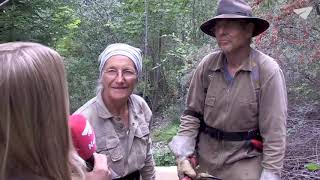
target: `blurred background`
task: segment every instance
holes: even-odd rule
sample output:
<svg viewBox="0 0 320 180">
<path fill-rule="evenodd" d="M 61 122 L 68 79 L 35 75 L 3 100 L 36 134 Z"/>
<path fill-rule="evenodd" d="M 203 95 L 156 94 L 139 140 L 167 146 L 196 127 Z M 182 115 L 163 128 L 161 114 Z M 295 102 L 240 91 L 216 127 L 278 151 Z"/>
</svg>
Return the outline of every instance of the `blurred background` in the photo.
<svg viewBox="0 0 320 180">
<path fill-rule="evenodd" d="M 30 41 L 39 42 L 55 49 L 63 56 L 68 74 L 69 91 L 71 104 L 70 109 L 71 113 L 90 99 L 95 96 L 96 81 L 98 77 L 98 56 L 108 44 L 119 42 L 127 43 L 140 48 L 144 54 L 144 69 L 143 76 L 135 92 L 145 98 L 154 113 L 153 126 L 153 147 L 157 165 L 169 166 L 175 164 L 173 157 L 167 148 L 167 143 L 177 131 L 179 124 L 179 117 L 184 108 L 185 98 L 193 71 L 202 58 L 216 47 L 215 41 L 200 31 L 199 26 L 208 19 L 214 16 L 216 1 L 210 0 L 0 0 L 0 42 L 19 41 Z M 318 154 L 320 150 L 318 144 L 320 136 L 320 0 L 249 0 L 256 16 L 266 19 L 271 23 L 270 28 L 264 33 L 253 39 L 252 46 L 276 59 L 284 71 L 287 84 L 289 103 L 288 136 L 287 152 L 283 174 L 284 179 L 320 179 L 320 163 Z"/>
</svg>

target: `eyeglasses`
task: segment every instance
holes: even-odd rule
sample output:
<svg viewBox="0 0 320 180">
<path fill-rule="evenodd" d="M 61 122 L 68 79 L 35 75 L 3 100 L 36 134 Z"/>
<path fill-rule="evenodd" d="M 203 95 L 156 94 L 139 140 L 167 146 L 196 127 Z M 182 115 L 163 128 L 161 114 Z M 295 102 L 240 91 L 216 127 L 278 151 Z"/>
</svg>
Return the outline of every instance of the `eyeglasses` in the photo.
<svg viewBox="0 0 320 180">
<path fill-rule="evenodd" d="M 113 69 L 112 68 L 104 70 L 104 74 L 108 77 L 111 78 L 115 78 L 121 74 L 122 77 L 126 79 L 131 79 L 136 78 L 137 74 L 136 74 L 135 70 L 128 69 L 120 70 L 122 69 L 117 70 L 119 69 Z"/>
</svg>

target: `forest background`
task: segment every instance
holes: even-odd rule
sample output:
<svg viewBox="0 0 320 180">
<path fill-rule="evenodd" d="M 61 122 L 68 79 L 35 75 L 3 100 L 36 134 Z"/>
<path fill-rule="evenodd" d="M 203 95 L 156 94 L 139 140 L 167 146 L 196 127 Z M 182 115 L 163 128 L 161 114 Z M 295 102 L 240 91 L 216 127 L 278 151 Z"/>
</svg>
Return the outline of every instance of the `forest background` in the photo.
<svg viewBox="0 0 320 180">
<path fill-rule="evenodd" d="M 216 0 L 0 0 L 0 43 L 12 41 L 34 41 L 47 45 L 57 50 L 64 58 L 68 74 L 71 107 L 70 112 L 74 111 L 95 95 L 96 81 L 98 77 L 98 56 L 108 44 L 119 42 L 127 43 L 142 49 L 144 56 L 143 63 L 144 67 L 143 76 L 135 92 L 146 98 L 154 114 L 153 130 L 154 152 L 157 165 L 174 165 L 173 156 L 166 147 L 167 143 L 176 132 L 179 124 L 179 117 L 184 108 L 185 97 L 192 72 L 202 58 L 216 47 L 215 41 L 200 31 L 199 26 L 205 21 L 214 16 L 216 5 Z M 267 19 L 271 24 L 269 30 L 254 39 L 252 46 L 275 58 L 283 69 L 287 85 L 289 104 L 288 133 L 287 153 L 283 173 L 284 179 L 320 179 L 319 150 L 318 144 L 320 137 L 320 78 L 320 0 L 248 0 L 256 16 Z M 309 7 L 313 8 L 308 16 L 298 15 L 294 10 Z"/>
</svg>

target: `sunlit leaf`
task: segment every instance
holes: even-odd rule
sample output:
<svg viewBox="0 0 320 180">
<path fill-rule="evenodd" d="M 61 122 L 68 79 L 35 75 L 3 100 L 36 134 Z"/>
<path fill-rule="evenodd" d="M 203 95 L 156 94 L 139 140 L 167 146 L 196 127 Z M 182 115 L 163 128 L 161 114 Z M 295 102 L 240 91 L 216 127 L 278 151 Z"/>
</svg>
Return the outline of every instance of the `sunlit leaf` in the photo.
<svg viewBox="0 0 320 180">
<path fill-rule="evenodd" d="M 305 165 L 305 168 L 310 171 L 316 171 L 320 169 L 320 165 L 315 163 L 309 163 Z"/>
</svg>

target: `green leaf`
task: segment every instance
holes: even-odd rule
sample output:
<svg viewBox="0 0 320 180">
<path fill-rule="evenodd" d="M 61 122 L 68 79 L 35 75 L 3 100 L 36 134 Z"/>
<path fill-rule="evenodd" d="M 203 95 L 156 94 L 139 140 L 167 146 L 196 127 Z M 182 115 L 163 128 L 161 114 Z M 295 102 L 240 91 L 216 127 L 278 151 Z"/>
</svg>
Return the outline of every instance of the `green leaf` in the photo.
<svg viewBox="0 0 320 180">
<path fill-rule="evenodd" d="M 316 163 L 309 163 L 305 165 L 305 168 L 310 171 L 316 171 L 320 169 L 320 165 Z"/>
</svg>

